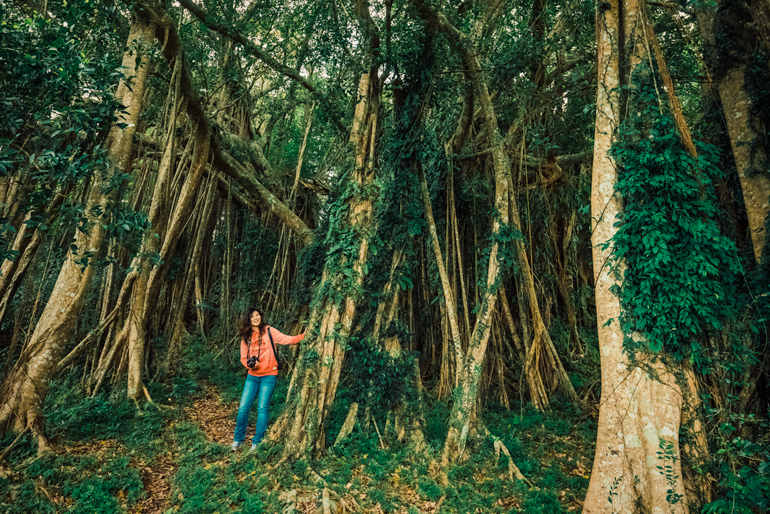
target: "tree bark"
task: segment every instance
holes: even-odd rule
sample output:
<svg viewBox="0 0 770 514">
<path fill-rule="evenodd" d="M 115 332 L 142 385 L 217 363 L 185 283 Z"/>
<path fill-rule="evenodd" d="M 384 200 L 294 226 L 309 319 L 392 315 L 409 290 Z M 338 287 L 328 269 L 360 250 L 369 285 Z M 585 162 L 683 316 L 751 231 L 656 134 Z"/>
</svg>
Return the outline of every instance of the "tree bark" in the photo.
<svg viewBox="0 0 770 514">
<path fill-rule="evenodd" d="M 657 359 L 641 356 L 632 364 L 623 347 L 625 336 L 619 322 L 621 311 L 620 299 L 609 290 L 619 284 L 610 262 L 613 251 L 612 239 L 617 230 L 616 224 L 622 212 L 622 200 L 615 191 L 618 164 L 608 153 L 617 139 L 624 103 L 620 87 L 628 84 L 635 67 L 647 57 L 644 44 L 638 40 L 645 31 L 641 23 L 641 5 L 635 0 L 612 0 L 597 9 L 598 62 L 599 66 L 591 206 L 592 210 L 592 237 L 597 319 L 601 360 L 601 399 L 595 460 L 584 507 L 583 514 L 653 512 L 680 514 L 688 512 L 682 476 L 678 435 L 682 408 L 682 396 L 676 377 L 677 369 Z"/>
<path fill-rule="evenodd" d="M 766 243 L 765 225 L 770 208 L 770 177 L 767 173 L 767 158 L 764 147 L 765 130 L 760 119 L 754 112 L 753 103 L 746 89 L 746 78 L 749 66 L 750 55 L 732 55 L 722 57 L 731 64 L 723 73 L 714 75 L 714 85 L 720 98 L 725 115 L 724 116 L 743 195 L 756 262 L 761 262 Z M 694 6 L 695 15 L 701 34 L 707 45 L 707 59 L 713 68 L 719 58 L 715 34 L 715 25 L 730 23 L 721 19 L 718 13 L 704 3 Z"/>
<path fill-rule="evenodd" d="M 366 271 L 369 246 L 369 235 L 373 230 L 374 194 L 372 190 L 375 171 L 374 163 L 381 89 L 376 66 L 361 76 L 358 97 L 350 140 L 356 150 L 355 165 L 351 178 L 356 190 L 347 203 L 347 212 L 343 218 L 332 224 L 332 230 L 351 231 L 355 236 L 346 242 L 354 247 L 329 256 L 322 275 L 319 297 L 314 301 L 306 341 L 302 346 L 296 368 L 291 380 L 286 408 L 267 436 L 272 440 L 286 441 L 285 453 L 297 456 L 321 450 L 326 446 L 324 428 L 329 409 L 335 398 L 344 356 Z"/>
</svg>

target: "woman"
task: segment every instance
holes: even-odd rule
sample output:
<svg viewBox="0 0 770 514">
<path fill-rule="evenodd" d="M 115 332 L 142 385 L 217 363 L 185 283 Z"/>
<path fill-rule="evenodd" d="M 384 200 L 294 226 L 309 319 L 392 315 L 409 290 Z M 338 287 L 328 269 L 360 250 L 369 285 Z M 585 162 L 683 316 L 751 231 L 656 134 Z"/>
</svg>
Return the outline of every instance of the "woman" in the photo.
<svg viewBox="0 0 770 514">
<path fill-rule="evenodd" d="M 269 402 L 276 384 L 278 369 L 278 361 L 273 344 L 297 344 L 304 338 L 305 333 L 295 336 L 287 336 L 266 324 L 258 309 L 250 308 L 245 311 L 239 326 L 239 334 L 241 338 L 241 363 L 249 370 L 246 379 L 239 408 L 233 442 L 231 448 L 234 453 L 243 445 L 250 410 L 254 400 L 258 397 L 258 415 L 256 425 L 256 433 L 252 441 L 251 451 L 254 451 L 264 435 L 268 424 Z"/>
</svg>

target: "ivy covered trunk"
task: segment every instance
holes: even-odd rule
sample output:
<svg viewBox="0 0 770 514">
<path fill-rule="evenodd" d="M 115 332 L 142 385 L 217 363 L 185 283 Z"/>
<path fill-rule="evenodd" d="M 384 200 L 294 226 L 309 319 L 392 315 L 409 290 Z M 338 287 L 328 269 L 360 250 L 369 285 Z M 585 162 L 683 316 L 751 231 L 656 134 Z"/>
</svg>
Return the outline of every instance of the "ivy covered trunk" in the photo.
<svg viewBox="0 0 770 514">
<path fill-rule="evenodd" d="M 355 166 L 350 174 L 341 205 L 333 206 L 331 225 L 327 240 L 330 247 L 318 291 L 311 307 L 311 317 L 307 332 L 289 388 L 287 406 L 267 437 L 285 442 L 285 453 L 298 456 L 323 449 L 326 445 L 324 429 L 326 420 L 337 391 L 343 361 L 367 270 L 369 239 L 374 231 L 373 213 L 376 191 L 374 187 L 376 139 L 380 106 L 381 86 L 376 67 L 372 67 L 369 72 L 362 75 L 359 84 L 358 99 L 350 139 L 355 151 Z"/>
<path fill-rule="evenodd" d="M 117 123 L 112 127 L 107 143 L 109 163 L 108 168 L 98 169 L 91 184 L 86 203 L 87 228 L 83 231 L 77 231 L 73 247 L 69 250 L 46 306 L 24 351 L 2 385 L 2 405 L 0 409 L 0 428 L 5 429 L 10 421 L 12 430 L 30 429 L 38 438 L 40 451 L 44 451 L 47 443 L 43 433 L 42 407 L 48 390 L 49 381 L 54 375 L 65 348 L 73 334 L 86 297 L 90 289 L 95 270 L 95 261 L 99 256 L 106 233 L 104 216 L 117 198 L 122 174 L 128 167 L 132 153 L 133 138 L 140 116 L 150 64 L 149 52 L 144 51 L 153 44 L 156 26 L 139 12 L 135 14 L 122 63 L 127 76 L 120 83 L 115 97 L 127 108 L 119 117 L 120 127 Z"/>
<path fill-rule="evenodd" d="M 628 93 L 620 89 L 629 85 L 636 69 L 647 57 L 644 41 L 644 7 L 635 0 L 613 0 L 597 10 L 598 68 L 599 72 L 591 201 L 593 258 L 599 349 L 601 357 L 601 397 L 595 459 L 583 512 L 589 514 L 648 512 L 685 513 L 687 509 L 680 462 L 679 433 L 683 397 L 675 374 L 681 370 L 672 369 L 653 356 L 639 357 L 632 362 L 624 346 L 627 336 L 621 327 L 621 300 L 616 293 L 625 267 L 624 262 L 618 263 L 618 275 L 612 267 L 612 256 L 616 250 L 613 239 L 618 232 L 617 221 L 622 218 L 623 202 L 616 190 L 620 163 L 609 153 L 617 141 Z"/>
</svg>

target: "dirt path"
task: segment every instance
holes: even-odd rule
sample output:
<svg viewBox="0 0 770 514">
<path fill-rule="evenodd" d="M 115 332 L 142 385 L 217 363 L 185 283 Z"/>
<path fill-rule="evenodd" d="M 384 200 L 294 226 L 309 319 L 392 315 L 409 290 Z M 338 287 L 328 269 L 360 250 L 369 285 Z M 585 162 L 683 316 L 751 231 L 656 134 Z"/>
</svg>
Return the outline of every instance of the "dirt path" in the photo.
<svg viewBox="0 0 770 514">
<path fill-rule="evenodd" d="M 164 456 L 150 466 L 142 467 L 140 471 L 144 488 L 147 493 L 147 498 L 136 507 L 133 512 L 145 514 L 158 514 L 166 511 L 166 504 L 171 492 L 171 486 L 168 479 L 175 474 L 177 466 L 169 457 Z"/>
<path fill-rule="evenodd" d="M 222 401 L 218 390 L 212 386 L 207 385 L 205 389 L 206 393 L 205 397 L 198 400 L 191 406 L 184 408 L 185 417 L 198 422 L 201 427 L 212 442 L 229 445 L 232 441 L 235 428 L 235 416 L 238 407 L 237 403 L 229 404 Z M 247 427 L 247 442 L 254 436 L 255 426 Z"/>
<path fill-rule="evenodd" d="M 231 418 L 238 406 L 227 405 L 220 401 L 218 392 L 214 387 L 207 386 L 205 396 L 184 409 L 183 419 L 194 421 L 198 423 L 211 441 L 223 444 L 229 444 L 232 440 L 235 423 Z M 176 473 L 177 466 L 170 456 L 163 456 L 157 462 L 140 466 L 140 471 L 144 488 L 147 493 L 147 498 L 135 507 L 131 512 L 146 514 L 159 514 L 164 512 L 169 508 L 168 501 L 172 488 L 170 480 Z"/>
</svg>

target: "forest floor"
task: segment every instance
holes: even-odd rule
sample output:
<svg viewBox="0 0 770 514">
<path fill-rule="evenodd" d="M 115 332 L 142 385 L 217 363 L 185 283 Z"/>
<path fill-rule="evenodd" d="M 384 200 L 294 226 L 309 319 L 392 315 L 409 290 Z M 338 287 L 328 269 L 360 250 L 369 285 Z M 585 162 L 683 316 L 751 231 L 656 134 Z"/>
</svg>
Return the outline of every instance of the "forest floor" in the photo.
<svg viewBox="0 0 770 514">
<path fill-rule="evenodd" d="M 446 486 L 439 483 L 436 463 L 446 431 L 448 406 L 427 393 L 425 437 L 430 448 L 419 454 L 383 433 L 386 450 L 375 432 L 356 428 L 344 443 L 314 460 L 281 461 L 279 444 L 264 443 L 253 453 L 246 443 L 242 452 L 232 453 L 230 447 L 244 374 L 232 358 L 223 363 L 192 363 L 184 375 L 165 384 L 154 383 L 148 388 L 159 406 L 146 403 L 138 407 L 117 389 L 93 398 L 84 395 L 77 383 L 54 382 L 46 405 L 47 429 L 55 450 L 38 459 L 31 436 L 18 441 L 0 467 L 0 513 L 57 512 L 126 513 L 269 513 L 322 514 L 322 489 L 317 484 L 318 474 L 324 479 L 332 513 L 522 513 L 580 512 L 593 460 L 596 422 L 591 413 L 582 413 L 555 400 L 550 412 L 538 413 L 525 404 L 507 408 L 492 404 L 481 414 L 487 427 L 506 444 L 514 461 L 532 485 L 510 481 L 506 456 L 496 459 L 491 440 L 470 441 L 465 461 L 450 470 Z M 326 436 L 333 442 L 347 412 L 346 391 L 342 390 Z M 280 380 L 271 402 L 271 419 L 275 419 L 283 408 L 288 380 Z M 253 435 L 255 411 L 247 433 L 247 443 Z M 0 448 L 7 448 L 13 438 L 9 435 L 0 442 Z"/>
</svg>

